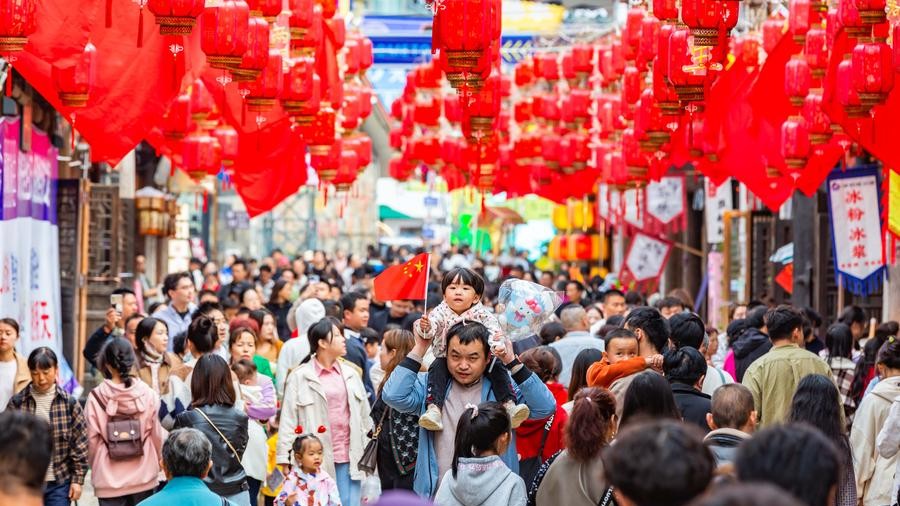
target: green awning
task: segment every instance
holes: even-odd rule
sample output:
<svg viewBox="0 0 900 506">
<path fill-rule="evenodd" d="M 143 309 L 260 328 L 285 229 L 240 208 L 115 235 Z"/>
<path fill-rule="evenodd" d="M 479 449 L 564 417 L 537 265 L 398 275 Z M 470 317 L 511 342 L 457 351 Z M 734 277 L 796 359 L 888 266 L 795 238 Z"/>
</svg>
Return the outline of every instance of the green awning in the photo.
<svg viewBox="0 0 900 506">
<path fill-rule="evenodd" d="M 383 221 L 386 220 L 408 220 L 415 219 L 410 216 L 400 212 L 396 210 L 391 207 L 384 205 L 379 205 L 379 220 Z"/>
</svg>

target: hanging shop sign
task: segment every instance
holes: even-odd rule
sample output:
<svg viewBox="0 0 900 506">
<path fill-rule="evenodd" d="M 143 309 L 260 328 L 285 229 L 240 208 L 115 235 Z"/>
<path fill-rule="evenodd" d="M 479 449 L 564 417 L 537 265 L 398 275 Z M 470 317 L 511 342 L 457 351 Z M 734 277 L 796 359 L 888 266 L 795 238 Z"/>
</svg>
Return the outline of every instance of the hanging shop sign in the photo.
<svg viewBox="0 0 900 506">
<path fill-rule="evenodd" d="M 646 214 L 645 219 L 647 231 L 653 233 L 676 233 L 684 229 L 687 225 L 686 202 L 686 179 L 684 175 L 678 176 L 666 176 L 657 181 L 651 181 L 647 186 L 645 191 L 646 199 Z"/>
<path fill-rule="evenodd" d="M 865 295 L 877 289 L 881 282 L 884 262 L 878 179 L 876 169 L 862 169 L 833 174 L 828 178 L 829 202 L 835 268 L 845 287 L 853 293 L 859 295 Z"/>
<path fill-rule="evenodd" d="M 59 252 L 56 205 L 57 153 L 46 134 L 33 129 L 30 152 L 21 152 L 19 142 L 19 121 L 2 120 L 0 124 L 0 138 L 2 145 L 0 152 L 0 192 L 3 206 L 0 215 L 0 306 L 3 310 L 3 316 L 13 318 L 20 324 L 20 334 L 16 350 L 27 357 L 34 348 L 45 346 L 52 348 L 60 359 L 60 382 L 70 393 L 78 386 L 73 374 L 63 355 L 60 301 Z"/>
<path fill-rule="evenodd" d="M 621 204 L 624 208 L 623 216 L 626 226 L 639 230 L 643 230 L 645 225 L 645 213 L 644 204 L 645 198 L 644 189 L 629 189 L 624 191 Z"/>
<path fill-rule="evenodd" d="M 658 280 L 663 272 L 672 248 L 672 242 L 651 236 L 641 232 L 637 232 L 632 241 L 625 259 L 619 278 L 625 286 L 634 283 L 640 286 L 644 286 Z"/>
<path fill-rule="evenodd" d="M 717 186 L 708 178 L 704 178 L 704 189 L 705 201 L 704 205 L 707 242 L 710 244 L 721 244 L 724 240 L 724 213 L 733 209 L 733 200 L 731 179 L 727 179 L 721 185 Z"/>
</svg>

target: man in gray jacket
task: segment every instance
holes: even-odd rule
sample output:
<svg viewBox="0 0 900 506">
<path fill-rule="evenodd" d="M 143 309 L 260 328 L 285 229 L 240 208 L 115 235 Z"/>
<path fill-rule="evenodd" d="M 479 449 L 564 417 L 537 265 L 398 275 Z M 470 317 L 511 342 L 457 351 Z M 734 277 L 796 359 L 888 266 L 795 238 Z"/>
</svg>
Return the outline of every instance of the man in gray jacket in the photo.
<svg viewBox="0 0 900 506">
<path fill-rule="evenodd" d="M 750 438 L 756 427 L 756 413 L 752 395 L 749 389 L 738 383 L 722 385 L 713 393 L 711 404 L 711 412 L 707 414 L 707 423 L 712 431 L 704 438 L 704 444 L 711 450 L 719 467 L 733 462 L 739 445 Z"/>
</svg>

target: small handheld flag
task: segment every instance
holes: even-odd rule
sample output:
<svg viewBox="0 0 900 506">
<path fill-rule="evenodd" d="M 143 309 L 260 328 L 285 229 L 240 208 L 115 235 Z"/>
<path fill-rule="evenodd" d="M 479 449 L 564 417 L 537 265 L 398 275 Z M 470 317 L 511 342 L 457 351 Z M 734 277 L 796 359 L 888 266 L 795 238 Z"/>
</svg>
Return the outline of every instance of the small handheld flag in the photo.
<svg viewBox="0 0 900 506">
<path fill-rule="evenodd" d="M 405 300 L 427 300 L 427 288 L 430 266 L 430 254 L 424 253 L 414 257 L 405 263 L 387 268 L 374 279 L 374 294 L 376 299 L 382 301 Z"/>
</svg>

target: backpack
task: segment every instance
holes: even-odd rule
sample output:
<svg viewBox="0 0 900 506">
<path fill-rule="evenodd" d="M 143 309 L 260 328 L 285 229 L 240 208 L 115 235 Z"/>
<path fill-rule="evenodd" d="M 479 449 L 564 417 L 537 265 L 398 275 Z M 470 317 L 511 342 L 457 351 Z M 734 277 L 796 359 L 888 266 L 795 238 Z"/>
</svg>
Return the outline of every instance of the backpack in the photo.
<svg viewBox="0 0 900 506">
<path fill-rule="evenodd" d="M 106 434 L 104 439 L 110 460 L 127 460 L 143 456 L 144 452 L 143 447 L 141 424 L 140 420 L 136 416 L 120 415 L 116 414 L 108 419 L 106 427 Z M 105 413 L 106 404 L 96 392 L 92 390 L 91 394 Z"/>
</svg>

